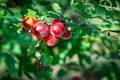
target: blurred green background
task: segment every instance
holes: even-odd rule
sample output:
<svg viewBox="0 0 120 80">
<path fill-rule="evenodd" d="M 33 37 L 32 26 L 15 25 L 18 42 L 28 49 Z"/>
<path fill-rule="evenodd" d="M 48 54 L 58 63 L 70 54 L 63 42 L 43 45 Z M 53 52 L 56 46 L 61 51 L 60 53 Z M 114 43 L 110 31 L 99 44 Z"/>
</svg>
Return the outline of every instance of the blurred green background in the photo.
<svg viewBox="0 0 120 80">
<path fill-rule="evenodd" d="M 73 80 L 73 77 L 77 76 L 83 80 L 120 80 L 120 0 L 0 0 L 0 80 L 57 80 Z M 53 47 L 49 47 L 43 42 L 38 42 L 31 37 L 27 31 L 22 31 L 22 20 L 25 15 L 30 15 L 34 17 L 38 20 L 48 23 L 51 23 L 53 18 L 61 19 L 69 23 L 72 23 L 68 26 L 72 32 L 72 36 L 69 40 L 65 40 L 59 39 L 59 42 Z M 44 70 L 38 71 L 37 67 L 40 61 L 38 60 L 42 60 L 43 65 L 46 67 L 50 66 L 50 68 Z"/>
</svg>

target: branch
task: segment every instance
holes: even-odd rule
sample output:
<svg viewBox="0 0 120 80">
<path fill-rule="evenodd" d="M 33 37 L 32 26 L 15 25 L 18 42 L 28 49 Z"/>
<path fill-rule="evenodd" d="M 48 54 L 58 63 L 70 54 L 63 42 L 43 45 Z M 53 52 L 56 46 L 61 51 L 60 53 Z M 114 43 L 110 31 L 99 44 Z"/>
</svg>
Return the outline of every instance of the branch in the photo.
<svg viewBox="0 0 120 80">
<path fill-rule="evenodd" d="M 66 69 L 71 70 L 79 72 L 82 71 L 82 67 L 79 65 L 67 64 L 63 64 L 65 65 L 61 65 L 64 66 Z"/>
<path fill-rule="evenodd" d="M 106 30 L 102 31 L 101 29 L 98 29 L 99 31 L 104 32 L 109 32 L 120 33 L 120 30 Z"/>
<path fill-rule="evenodd" d="M 70 22 L 70 23 L 63 22 L 64 25 L 67 26 L 74 25 L 84 28 L 94 29 L 94 26 L 92 25 L 86 24 L 82 24 Z M 99 30 L 101 32 L 109 32 L 120 33 L 120 30 L 105 30 L 101 31 L 103 30 L 99 28 L 96 30 Z"/>
<path fill-rule="evenodd" d="M 118 9 L 117 8 L 117 7 L 108 6 L 104 5 L 100 5 L 99 3 L 99 6 L 107 8 L 114 10 Z"/>
</svg>

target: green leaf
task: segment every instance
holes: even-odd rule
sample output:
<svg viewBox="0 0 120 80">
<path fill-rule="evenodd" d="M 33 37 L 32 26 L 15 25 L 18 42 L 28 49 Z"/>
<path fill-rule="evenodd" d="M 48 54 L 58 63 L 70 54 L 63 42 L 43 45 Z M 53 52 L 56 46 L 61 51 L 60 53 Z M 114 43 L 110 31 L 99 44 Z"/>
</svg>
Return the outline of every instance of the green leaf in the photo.
<svg viewBox="0 0 120 80">
<path fill-rule="evenodd" d="M 75 0 L 71 0 L 70 3 L 72 5 L 73 5 Z"/>
<path fill-rule="evenodd" d="M 25 69 L 24 68 L 24 73 L 28 78 L 32 80 L 34 78 L 30 75 L 29 71 L 28 71 Z"/>
<path fill-rule="evenodd" d="M 1 8 L 0 9 L 0 17 L 3 17 L 4 13 L 5 15 L 5 10 Z"/>
<path fill-rule="evenodd" d="M 63 70 L 65 69 L 60 69 L 58 73 L 57 72 L 58 77 L 64 77 L 65 75 L 66 73 L 67 75 L 67 71 Z"/>
<path fill-rule="evenodd" d="M 107 10 L 106 11 L 106 19 L 114 18 L 113 17 L 113 13 L 111 11 Z"/>
<path fill-rule="evenodd" d="M 109 77 L 105 76 L 101 79 L 99 80 L 108 80 L 108 78 Z"/>
<path fill-rule="evenodd" d="M 76 28 L 74 32 L 73 33 L 73 37 L 74 39 L 78 39 L 80 36 L 81 38 L 80 33 L 81 32 L 80 28 Z"/>
<path fill-rule="evenodd" d="M 88 56 L 85 57 L 86 62 L 90 64 L 91 62 L 91 58 Z"/>
<path fill-rule="evenodd" d="M 80 52 L 79 54 L 79 58 L 83 61 L 84 60 L 88 63 L 90 64 L 91 63 L 91 59 L 87 54 L 86 52 Z"/>
<path fill-rule="evenodd" d="M 50 66 L 51 62 L 52 64 L 53 58 L 53 57 L 48 55 L 44 55 L 43 60 L 43 65 L 46 66 Z"/>
<path fill-rule="evenodd" d="M 62 11 L 59 5 L 60 4 L 54 3 L 52 6 L 53 10 L 59 13 L 60 15 L 62 12 Z"/>
<path fill-rule="evenodd" d="M 28 54 L 26 55 L 30 56 L 34 54 L 36 50 L 35 45 L 30 45 L 27 50 Z"/>
<path fill-rule="evenodd" d="M 22 53 L 20 45 L 15 41 L 13 40 L 9 40 L 9 41 L 3 44 L 2 46 L 2 50 L 6 51 L 11 52 L 17 55 L 21 55 Z"/>
<path fill-rule="evenodd" d="M 92 32 L 94 27 L 93 26 L 88 24 L 83 24 L 85 25 L 82 25 L 81 31 L 82 29 L 82 34 L 85 34 L 90 35 Z"/>
<path fill-rule="evenodd" d="M 116 11 L 120 12 L 120 8 L 116 7 L 118 8 L 115 8 L 115 12 Z"/>
<path fill-rule="evenodd" d="M 21 11 L 21 14 L 24 16 L 28 15 L 36 17 L 38 17 L 37 12 L 31 9 L 23 9 L 25 10 Z"/>
<path fill-rule="evenodd" d="M 28 13 L 28 15 L 36 15 L 37 14 L 34 10 L 30 9 L 27 9 Z"/>
<path fill-rule="evenodd" d="M 53 18 L 59 18 L 59 15 L 57 13 L 50 11 L 48 11 L 44 16 L 50 17 Z"/>
<path fill-rule="evenodd" d="M 6 61 L 6 63 L 8 70 L 9 71 L 11 76 L 14 77 L 16 77 L 18 74 L 19 65 L 18 62 L 15 61 L 15 60 L 10 54 L 6 53 L 2 53 L 3 55 L 1 56 L 5 57 Z"/>
<path fill-rule="evenodd" d="M 53 80 L 51 77 L 51 73 L 54 71 L 51 69 L 49 69 L 45 71 L 45 80 Z"/>
</svg>

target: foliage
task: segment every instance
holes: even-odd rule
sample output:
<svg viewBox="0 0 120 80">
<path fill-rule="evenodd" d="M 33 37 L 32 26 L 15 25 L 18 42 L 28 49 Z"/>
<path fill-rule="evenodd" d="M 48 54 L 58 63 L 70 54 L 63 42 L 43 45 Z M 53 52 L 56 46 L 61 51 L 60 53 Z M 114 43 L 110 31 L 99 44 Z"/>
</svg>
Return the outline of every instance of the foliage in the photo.
<svg viewBox="0 0 120 80">
<path fill-rule="evenodd" d="M 63 80 L 68 80 L 72 80 L 71 79 L 64 77 L 70 75 L 72 77 L 77 75 L 86 80 L 89 75 L 92 80 L 119 80 L 120 76 L 120 63 L 119 65 L 120 57 L 120 14 L 120 0 L 0 0 L 0 25 L 1 23 L 0 30 L 0 79 L 5 80 L 9 78 L 9 80 L 24 80 L 25 77 L 31 80 L 54 80 L 55 76 Z M 39 42 L 33 39 L 28 32 L 22 30 L 22 20 L 25 15 L 29 15 L 34 17 L 38 20 L 49 23 L 51 23 L 53 18 L 57 18 L 58 20 L 65 21 L 66 23 L 73 33 L 71 39 L 64 41 L 66 40 L 59 39 L 59 42 L 53 47 L 48 47 L 43 41 Z M 52 74 L 55 69 L 56 64 L 61 67 L 56 74 Z M 41 61 L 43 68 L 40 69 L 42 70 L 38 70 L 38 66 Z M 78 72 L 78 74 L 71 74 L 70 70 L 74 73 Z"/>
</svg>

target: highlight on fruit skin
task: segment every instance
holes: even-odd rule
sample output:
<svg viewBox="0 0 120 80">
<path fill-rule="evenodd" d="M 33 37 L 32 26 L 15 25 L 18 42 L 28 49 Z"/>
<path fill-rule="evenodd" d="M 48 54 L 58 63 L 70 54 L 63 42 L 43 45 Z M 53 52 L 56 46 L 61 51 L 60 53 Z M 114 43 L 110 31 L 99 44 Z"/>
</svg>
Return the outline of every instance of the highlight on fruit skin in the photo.
<svg viewBox="0 0 120 80">
<path fill-rule="evenodd" d="M 49 33 L 49 29 L 47 25 L 46 24 L 39 21 L 39 22 L 36 23 L 33 28 L 33 32 L 37 37 L 41 38 L 45 38 Z"/>
<path fill-rule="evenodd" d="M 57 37 L 61 37 L 63 35 L 64 31 L 64 26 L 61 22 L 57 22 L 53 24 L 50 26 L 50 34 Z"/>
<path fill-rule="evenodd" d="M 37 21 L 34 17 L 30 16 L 26 16 L 23 18 L 22 27 L 23 28 L 26 30 L 32 30 L 34 25 L 38 22 Z"/>
</svg>

